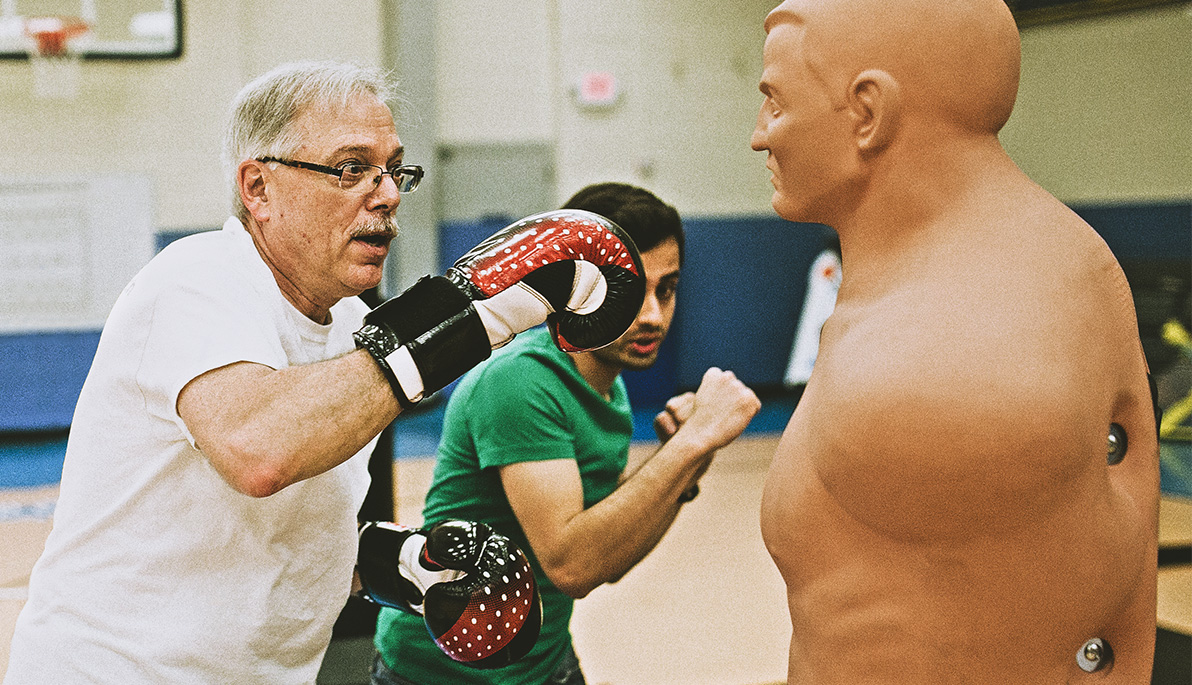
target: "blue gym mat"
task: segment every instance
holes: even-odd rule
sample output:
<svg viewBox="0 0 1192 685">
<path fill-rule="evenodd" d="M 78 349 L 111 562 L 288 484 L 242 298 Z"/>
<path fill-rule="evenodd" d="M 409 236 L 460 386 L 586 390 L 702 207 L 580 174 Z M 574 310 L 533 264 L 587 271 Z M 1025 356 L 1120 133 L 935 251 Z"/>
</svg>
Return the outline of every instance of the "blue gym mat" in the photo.
<svg viewBox="0 0 1192 685">
<path fill-rule="evenodd" d="M 41 434 L 0 434 L 0 488 L 34 488 L 56 484 L 60 480 L 67 439 L 65 432 Z M 435 453 L 446 402 L 438 401 L 429 407 L 412 412 L 399 418 L 394 433 L 394 459 L 426 457 Z M 1164 442 L 1161 446 L 1161 488 L 1165 493 L 1192 498 L 1192 442 Z M 766 400 L 745 432 L 755 434 L 780 434 L 785 427 L 795 407 L 795 398 L 780 397 Z M 652 425 L 653 418 L 662 406 L 639 407 L 634 413 L 634 440 L 655 441 Z"/>
<path fill-rule="evenodd" d="M 32 488 L 55 484 L 60 481 L 67 440 L 66 433 L 48 434 L 0 434 L 0 488 Z"/>
<path fill-rule="evenodd" d="M 65 431 L 42 434 L 0 433 L 0 488 L 33 488 L 56 484 L 60 481 L 67 440 Z M 396 459 L 425 457 L 434 454 L 437 447 L 446 402 L 441 400 L 428 407 L 419 409 L 399 417 L 394 434 L 394 455 Z M 794 399 L 781 399 L 764 402 L 761 410 L 751 423 L 746 432 L 762 433 L 782 431 L 794 409 Z M 652 424 L 653 418 L 663 407 L 653 406 L 636 409 L 634 440 L 655 440 Z"/>
</svg>

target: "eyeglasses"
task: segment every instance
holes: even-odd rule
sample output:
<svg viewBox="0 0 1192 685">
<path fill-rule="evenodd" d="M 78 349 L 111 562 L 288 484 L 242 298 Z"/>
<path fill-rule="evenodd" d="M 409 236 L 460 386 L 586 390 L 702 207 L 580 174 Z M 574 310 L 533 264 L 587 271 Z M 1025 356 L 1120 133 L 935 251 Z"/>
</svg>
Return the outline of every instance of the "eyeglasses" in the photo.
<svg viewBox="0 0 1192 685">
<path fill-rule="evenodd" d="M 307 162 L 269 157 L 257 158 L 257 162 L 274 162 L 291 167 L 315 171 L 337 177 L 340 188 L 350 192 L 361 193 L 369 192 L 378 187 L 384 175 L 390 175 L 401 193 L 411 193 L 416 190 L 425 173 L 420 165 L 401 165 L 387 170 L 379 166 L 359 163 L 350 163 L 337 167 L 333 167 Z"/>
</svg>

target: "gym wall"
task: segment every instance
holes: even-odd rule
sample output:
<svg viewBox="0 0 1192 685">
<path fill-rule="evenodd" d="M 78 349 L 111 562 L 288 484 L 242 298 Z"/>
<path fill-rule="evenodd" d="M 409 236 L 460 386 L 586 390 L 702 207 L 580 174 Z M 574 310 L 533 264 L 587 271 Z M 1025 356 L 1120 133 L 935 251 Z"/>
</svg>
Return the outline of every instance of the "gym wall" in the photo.
<svg viewBox="0 0 1192 685">
<path fill-rule="evenodd" d="M 760 96 L 755 87 L 761 67 L 762 19 L 774 0 L 686 2 L 531 0 L 517 4 L 492 0 L 350 0 L 331 9 L 309 0 L 233 0 L 223 3 L 184 1 L 184 53 L 177 60 L 85 63 L 81 97 L 72 103 L 34 100 L 28 63 L 0 60 L 0 177 L 50 179 L 66 174 L 144 175 L 152 189 L 153 230 L 162 238 L 220 226 L 230 207 L 218 152 L 227 103 L 243 83 L 276 64 L 294 59 L 342 58 L 393 68 L 412 96 L 399 112 L 399 132 L 428 168 L 428 186 L 398 212 L 407 233 L 396 244 L 395 288 L 439 267 L 441 246 L 434 176 L 437 150 L 512 146 L 549 151 L 555 205 L 589 182 L 617 179 L 645 186 L 680 209 L 691 237 L 678 321 L 658 373 L 662 387 L 689 387 L 707 365 L 728 366 L 756 385 L 777 384 L 791 343 L 807 269 L 825 234 L 823 227 L 791 225 L 776 218 L 768 205 L 771 191 L 763 157 L 748 148 Z M 1023 30 L 1023 73 L 1018 105 L 1001 138 L 1013 158 L 1041 185 L 1084 213 L 1118 250 L 1139 250 L 1165 260 L 1187 260 L 1192 174 L 1189 75 L 1192 71 L 1192 16 L 1185 3 Z M 0 334 L 0 431 L 65 428 L 98 331 L 28 331 Z M 604 71 L 617 77 L 618 97 L 610 107 L 578 103 L 575 90 L 581 75 Z M 452 217 L 453 223 L 478 223 L 487 216 Z M 29 404 L 37 404 L 36 420 L 21 415 Z"/>
</svg>

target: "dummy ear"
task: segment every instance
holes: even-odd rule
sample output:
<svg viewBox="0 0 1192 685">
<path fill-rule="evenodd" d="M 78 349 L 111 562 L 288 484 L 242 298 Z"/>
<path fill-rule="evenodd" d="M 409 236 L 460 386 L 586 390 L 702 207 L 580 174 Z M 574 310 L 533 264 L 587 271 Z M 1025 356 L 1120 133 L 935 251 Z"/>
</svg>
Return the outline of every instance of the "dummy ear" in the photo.
<svg viewBox="0 0 1192 685">
<path fill-rule="evenodd" d="M 240 164 L 237 170 L 237 187 L 241 200 L 252 216 L 259 221 L 268 218 L 268 196 L 263 164 L 254 160 L 246 160 Z"/>
<path fill-rule="evenodd" d="M 848 92 L 848 105 L 854 120 L 854 128 L 858 149 L 863 153 L 876 153 L 885 148 L 893 139 L 898 129 L 902 107 L 898 83 L 889 73 L 881 70 L 866 70 L 859 74 L 850 85 Z"/>
</svg>

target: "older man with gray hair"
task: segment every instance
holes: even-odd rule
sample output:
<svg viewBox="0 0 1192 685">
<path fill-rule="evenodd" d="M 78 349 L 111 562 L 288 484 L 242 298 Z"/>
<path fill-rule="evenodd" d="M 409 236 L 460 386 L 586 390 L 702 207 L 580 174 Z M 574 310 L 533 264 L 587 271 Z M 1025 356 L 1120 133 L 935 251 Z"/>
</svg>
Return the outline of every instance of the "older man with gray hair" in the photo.
<svg viewBox="0 0 1192 685">
<path fill-rule="evenodd" d="M 446 657 L 485 669 L 514 661 L 534 644 L 540 619 L 536 588 L 520 551 L 483 525 L 453 520 L 424 531 L 355 521 L 369 484 L 367 462 L 377 435 L 401 412 L 461 374 L 510 337 L 549 318 L 559 345 L 600 346 L 620 336 L 641 303 L 640 263 L 631 243 L 620 245 L 619 229 L 594 215 L 538 217 L 533 227 L 543 235 L 558 228 L 561 251 L 535 256 L 534 268 L 485 270 L 463 260 L 444 277 L 426 278 L 371 312 L 356 296 L 379 283 L 403 193 L 416 189 L 423 169 L 406 162 L 387 99 L 391 92 L 383 73 L 350 65 L 324 62 L 283 65 L 247 85 L 234 102 L 226 149 L 236 211 L 220 230 L 180 239 L 161 252 L 128 285 L 110 314 L 73 420 L 53 530 L 35 567 L 13 642 L 6 683 L 313 683 L 339 611 L 353 588 L 379 603 L 422 614 Z M 485 652 L 467 652 L 454 642 L 458 625 L 498 608 L 468 599 L 507 590 L 525 602 L 503 607 L 507 618 Z M 578 225 L 602 248 L 618 243 L 618 263 L 599 263 L 589 247 L 567 243 Z M 526 232 L 524 221 L 492 236 L 484 245 L 497 253 Z"/>
</svg>

